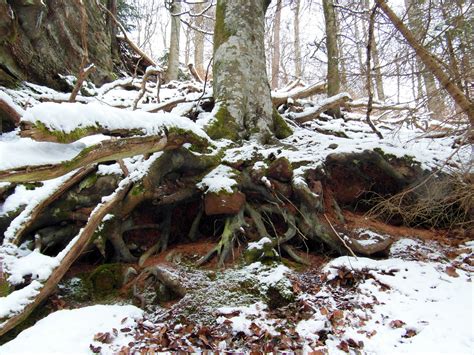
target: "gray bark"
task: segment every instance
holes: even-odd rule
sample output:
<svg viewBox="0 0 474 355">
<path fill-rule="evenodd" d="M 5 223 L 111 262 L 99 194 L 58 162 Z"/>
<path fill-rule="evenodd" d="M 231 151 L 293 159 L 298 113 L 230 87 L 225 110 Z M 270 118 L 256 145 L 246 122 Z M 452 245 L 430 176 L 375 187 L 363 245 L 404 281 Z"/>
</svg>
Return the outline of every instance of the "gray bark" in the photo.
<svg viewBox="0 0 474 355">
<path fill-rule="evenodd" d="M 295 62 L 295 78 L 301 78 L 302 74 L 302 60 L 301 56 L 300 35 L 300 29 L 299 27 L 300 23 L 299 19 L 300 15 L 300 0 L 295 0 L 295 4 L 294 25 L 294 40 Z"/>
<path fill-rule="evenodd" d="M 243 0 L 218 0 L 216 11 L 216 21 L 214 33 L 214 49 L 213 86 L 216 105 L 215 110 L 216 122 L 208 129 L 208 133 L 215 137 L 225 137 L 233 139 L 247 138 L 251 135 L 256 135 L 263 141 L 269 139 L 273 132 L 272 103 L 266 70 L 264 40 L 264 16 L 268 3 L 264 0 L 249 1 Z"/>
<path fill-rule="evenodd" d="M 280 36 L 281 16 L 282 2 L 281 0 L 277 0 L 275 17 L 273 27 L 273 45 L 272 68 L 272 79 L 271 81 L 272 89 L 278 88 L 279 84 L 279 79 L 280 57 Z"/>
<path fill-rule="evenodd" d="M 204 65 L 204 34 L 199 31 L 194 31 L 194 66 L 196 70 L 200 77 L 204 77 L 205 72 Z M 198 16 L 195 20 L 195 26 L 198 28 L 202 28 L 204 23 L 204 16 Z M 205 8 L 201 3 L 196 6 L 196 12 L 200 12 Z"/>
<path fill-rule="evenodd" d="M 323 7 L 326 29 L 326 43 L 328 60 L 327 69 L 327 93 L 328 97 L 338 94 L 340 90 L 339 65 L 339 57 L 337 42 L 337 33 L 336 18 L 334 8 L 333 0 L 323 0 Z M 336 117 L 340 117 L 341 115 L 339 106 L 328 111 L 329 114 Z"/>
<path fill-rule="evenodd" d="M 180 38 L 180 26 L 181 28 L 179 17 L 171 15 L 171 29 L 169 50 L 168 67 L 165 76 L 165 81 L 178 80 L 179 60 L 179 56 L 180 50 L 179 46 Z M 174 0 L 170 7 L 171 14 L 175 14 L 180 12 L 181 8 L 181 2 Z"/>
</svg>

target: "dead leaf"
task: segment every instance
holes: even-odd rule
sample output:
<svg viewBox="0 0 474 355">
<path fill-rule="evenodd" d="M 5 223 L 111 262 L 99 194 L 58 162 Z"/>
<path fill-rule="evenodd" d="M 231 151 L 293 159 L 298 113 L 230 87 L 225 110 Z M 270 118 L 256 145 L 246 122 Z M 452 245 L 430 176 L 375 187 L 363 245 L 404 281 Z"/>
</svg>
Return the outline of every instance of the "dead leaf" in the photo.
<svg viewBox="0 0 474 355">
<path fill-rule="evenodd" d="M 407 329 L 405 334 L 402 336 L 405 338 L 410 338 L 416 335 L 417 335 L 417 334 L 416 330 L 412 329 Z"/>
<path fill-rule="evenodd" d="M 389 324 L 390 327 L 396 329 L 396 328 L 400 328 L 405 325 L 405 322 L 404 322 L 400 320 L 392 320 Z"/>
<path fill-rule="evenodd" d="M 452 266 L 447 266 L 445 270 L 446 273 L 451 277 L 459 277 L 459 275 L 456 271 L 456 268 Z"/>
<path fill-rule="evenodd" d="M 96 353 L 100 353 L 102 348 L 100 347 L 102 346 L 97 346 L 97 347 L 91 344 L 90 345 L 89 347 L 92 352 L 98 354 Z"/>
<path fill-rule="evenodd" d="M 94 341 L 97 341 L 105 344 L 109 344 L 111 343 L 113 339 L 112 335 L 108 332 L 104 332 L 106 333 L 98 333 L 94 335 Z"/>
</svg>

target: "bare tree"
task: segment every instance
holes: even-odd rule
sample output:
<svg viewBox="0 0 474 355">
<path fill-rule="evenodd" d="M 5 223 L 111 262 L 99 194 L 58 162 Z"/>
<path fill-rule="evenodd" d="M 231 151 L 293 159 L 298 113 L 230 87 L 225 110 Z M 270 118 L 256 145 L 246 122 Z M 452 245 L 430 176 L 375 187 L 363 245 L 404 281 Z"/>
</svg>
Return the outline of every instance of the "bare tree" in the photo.
<svg viewBox="0 0 474 355">
<path fill-rule="evenodd" d="M 179 60 L 180 48 L 179 44 L 180 40 L 180 31 L 181 23 L 178 15 L 181 10 L 181 1 L 174 0 L 170 3 L 169 7 L 171 18 L 171 28 L 168 63 L 168 67 L 165 76 L 165 81 L 177 80 L 178 76 L 179 66 Z"/>
</svg>

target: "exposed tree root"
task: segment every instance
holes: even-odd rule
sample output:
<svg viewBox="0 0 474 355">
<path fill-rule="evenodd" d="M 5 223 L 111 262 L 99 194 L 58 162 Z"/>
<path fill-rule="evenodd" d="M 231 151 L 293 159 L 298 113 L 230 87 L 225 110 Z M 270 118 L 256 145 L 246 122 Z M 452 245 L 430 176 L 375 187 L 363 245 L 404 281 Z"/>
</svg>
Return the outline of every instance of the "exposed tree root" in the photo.
<svg viewBox="0 0 474 355">
<path fill-rule="evenodd" d="M 108 201 L 98 206 L 91 215 L 88 222 L 78 235 L 63 252 L 65 253 L 58 267 L 55 268 L 40 290 L 32 302 L 27 305 L 18 313 L 4 321 L 0 326 L 0 336 L 12 329 L 21 322 L 39 305 L 55 290 L 56 286 L 76 259 L 80 256 L 90 242 L 92 236 L 104 217 L 112 210 L 119 201 L 121 201 L 132 185 L 129 181 L 128 183 L 122 184 Z"/>
</svg>

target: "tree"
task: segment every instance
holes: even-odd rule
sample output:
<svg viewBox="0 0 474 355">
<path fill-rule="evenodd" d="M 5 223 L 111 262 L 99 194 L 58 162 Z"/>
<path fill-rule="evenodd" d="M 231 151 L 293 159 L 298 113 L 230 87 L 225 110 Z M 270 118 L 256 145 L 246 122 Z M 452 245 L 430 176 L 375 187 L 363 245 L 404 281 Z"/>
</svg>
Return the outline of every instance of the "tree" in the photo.
<svg viewBox="0 0 474 355">
<path fill-rule="evenodd" d="M 474 103 L 469 100 L 462 91 L 445 72 L 436 59 L 434 55 L 429 52 L 415 37 L 413 34 L 397 15 L 393 11 L 384 0 L 376 0 L 376 3 L 390 20 L 398 31 L 399 31 L 414 50 L 422 62 L 431 73 L 435 76 L 442 86 L 449 94 L 453 100 L 465 112 L 469 119 L 471 126 L 474 126 Z"/>
<path fill-rule="evenodd" d="M 333 96 L 338 94 L 340 90 L 339 65 L 339 55 L 337 41 L 337 34 L 336 17 L 334 9 L 334 4 L 332 0 L 323 0 L 323 8 L 325 20 L 326 32 L 327 62 L 327 93 L 328 97 Z M 340 108 L 337 107 L 328 111 L 331 116 L 337 117 L 341 116 Z"/>
<path fill-rule="evenodd" d="M 228 138 L 234 140 L 241 138 L 247 139 L 256 135 L 260 141 L 267 141 L 276 135 L 279 138 L 288 136 L 291 132 L 277 112 L 273 110 L 265 63 L 264 40 L 264 16 L 270 2 L 266 0 L 247 1 L 243 0 L 219 0 L 217 4 L 214 34 L 214 51 L 213 86 L 215 102 L 215 120 L 207 130 L 212 138 Z"/>
<path fill-rule="evenodd" d="M 281 56 L 280 49 L 280 36 L 281 18 L 282 4 L 282 0 L 277 0 L 275 15 L 273 26 L 273 48 L 272 63 L 271 68 L 272 66 L 271 85 L 272 89 L 278 88 L 279 84 L 280 60 Z"/>
<path fill-rule="evenodd" d="M 181 25 L 179 17 L 179 13 L 181 9 L 181 5 L 180 1 L 173 0 L 170 4 L 170 8 L 169 9 L 171 17 L 171 30 L 169 47 L 168 66 L 165 76 L 165 81 L 178 80 L 179 64 L 179 60 L 180 48 L 179 44 L 180 40 L 180 29 Z"/>
</svg>

